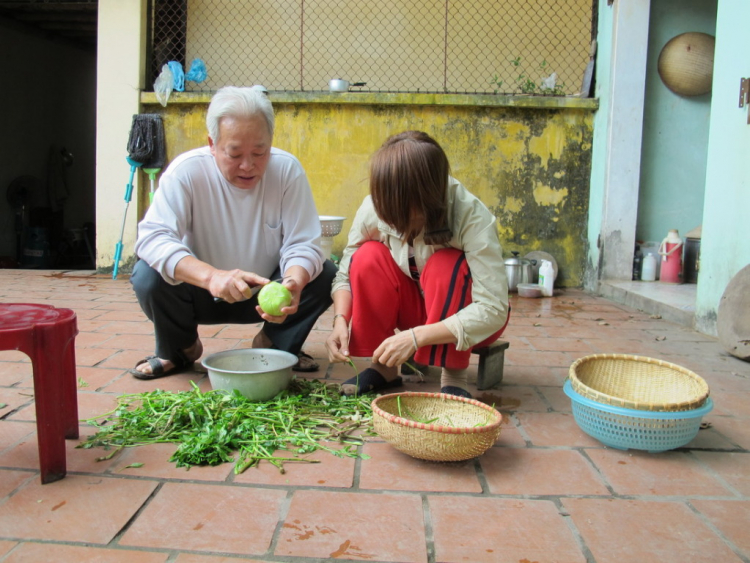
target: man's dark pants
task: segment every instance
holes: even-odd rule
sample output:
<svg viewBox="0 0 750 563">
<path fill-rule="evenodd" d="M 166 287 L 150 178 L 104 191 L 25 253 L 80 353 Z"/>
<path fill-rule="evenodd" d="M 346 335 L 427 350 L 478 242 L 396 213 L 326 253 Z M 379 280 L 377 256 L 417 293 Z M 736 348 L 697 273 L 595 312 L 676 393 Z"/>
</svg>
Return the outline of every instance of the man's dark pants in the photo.
<svg viewBox="0 0 750 563">
<path fill-rule="evenodd" d="M 142 309 L 154 325 L 156 341 L 155 353 L 157 357 L 170 360 L 178 365 L 183 365 L 187 362 L 182 351 L 193 345 L 198 338 L 198 326 L 214 324 L 241 324 L 264 323 L 263 331 L 273 343 L 274 347 L 297 355 L 319 316 L 333 303 L 330 295 L 332 280 L 336 273 L 336 266 L 328 259 L 324 264 L 323 272 L 303 288 L 297 313 L 291 315 L 281 324 L 264 322 L 256 310 L 257 294 L 248 300 L 237 303 L 216 302 L 209 291 L 187 283 L 172 285 L 166 282 L 158 272 L 141 260 L 135 264 L 130 280 Z M 281 277 L 278 270 L 270 279 Z"/>
</svg>

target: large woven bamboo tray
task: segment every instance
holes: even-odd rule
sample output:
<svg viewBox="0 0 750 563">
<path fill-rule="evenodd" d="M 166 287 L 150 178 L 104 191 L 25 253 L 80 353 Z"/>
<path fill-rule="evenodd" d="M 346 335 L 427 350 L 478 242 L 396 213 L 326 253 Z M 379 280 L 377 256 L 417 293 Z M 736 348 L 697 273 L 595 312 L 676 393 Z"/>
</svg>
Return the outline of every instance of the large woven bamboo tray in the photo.
<svg viewBox="0 0 750 563">
<path fill-rule="evenodd" d="M 496 409 L 478 401 L 446 394 L 408 392 L 377 397 L 372 403 L 374 430 L 385 440 L 402 452 L 419 459 L 434 461 L 460 461 L 473 458 L 482 454 L 495 443 L 501 430 L 502 416 Z"/>
<path fill-rule="evenodd" d="M 632 409 L 651 411 L 685 411 L 699 408 L 705 403 L 709 395 L 709 388 L 705 380 L 690 370 L 672 363 L 647 357 L 621 354 L 596 354 L 580 358 L 571 365 L 569 372 L 569 379 L 574 390 L 584 397 L 606 404 Z"/>
</svg>

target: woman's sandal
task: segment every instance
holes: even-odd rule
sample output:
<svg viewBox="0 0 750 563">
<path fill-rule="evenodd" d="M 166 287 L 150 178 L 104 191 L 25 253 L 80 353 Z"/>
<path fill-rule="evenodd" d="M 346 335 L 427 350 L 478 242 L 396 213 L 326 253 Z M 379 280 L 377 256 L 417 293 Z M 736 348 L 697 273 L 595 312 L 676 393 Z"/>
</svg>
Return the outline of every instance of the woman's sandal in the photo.
<svg viewBox="0 0 750 563">
<path fill-rule="evenodd" d="M 471 393 L 461 388 L 454 386 L 443 386 L 440 392 L 444 394 L 448 394 L 460 397 L 471 399 L 472 397 Z"/>
<path fill-rule="evenodd" d="M 151 355 L 137 362 L 134 368 L 127 369 L 127 372 L 137 379 L 146 380 L 151 380 L 179 373 L 193 366 L 195 362 L 190 362 L 185 358 L 181 358 L 176 361 L 173 361 L 174 365 L 171 369 L 165 370 L 161 361 L 156 355 Z M 151 373 L 145 373 L 136 369 L 147 362 L 151 368 Z"/>
<path fill-rule="evenodd" d="M 341 394 L 349 396 L 363 394 L 371 392 L 375 392 L 391 388 L 402 386 L 404 381 L 399 376 L 388 382 L 378 371 L 373 368 L 366 368 L 357 376 L 353 377 L 341 384 Z"/>
</svg>

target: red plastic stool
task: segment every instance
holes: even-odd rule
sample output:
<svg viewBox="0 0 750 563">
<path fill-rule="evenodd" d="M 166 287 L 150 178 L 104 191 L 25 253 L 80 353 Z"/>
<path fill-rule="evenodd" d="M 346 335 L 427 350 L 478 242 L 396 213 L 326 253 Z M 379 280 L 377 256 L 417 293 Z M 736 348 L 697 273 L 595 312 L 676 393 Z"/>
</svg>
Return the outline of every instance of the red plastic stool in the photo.
<svg viewBox="0 0 750 563">
<path fill-rule="evenodd" d="M 53 482 L 63 478 L 66 474 L 66 455 L 65 438 L 74 439 L 79 437 L 74 337 L 78 334 L 75 311 L 46 305 L 17 303 L 0 303 L 0 350 L 19 350 L 28 355 L 32 361 L 39 454 L 42 484 Z"/>
</svg>

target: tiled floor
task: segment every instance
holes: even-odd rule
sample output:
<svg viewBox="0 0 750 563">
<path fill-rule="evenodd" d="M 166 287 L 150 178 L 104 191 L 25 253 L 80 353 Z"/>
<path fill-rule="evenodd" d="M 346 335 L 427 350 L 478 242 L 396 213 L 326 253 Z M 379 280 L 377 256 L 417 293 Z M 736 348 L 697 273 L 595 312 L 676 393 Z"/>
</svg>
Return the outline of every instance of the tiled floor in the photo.
<svg viewBox="0 0 750 563">
<path fill-rule="evenodd" d="M 75 449 L 76 440 L 68 443 L 68 476 L 44 487 L 40 484 L 30 361 L 21 352 L 0 352 L 0 562 L 139 562 L 212 563 L 236 561 L 306 562 L 335 560 L 425 562 L 657 562 L 750 561 L 750 365 L 726 354 L 714 339 L 651 315 L 575 290 L 565 290 L 550 299 L 512 299 L 513 315 L 508 331 L 504 381 L 500 388 L 473 393 L 503 412 L 504 424 L 498 443 L 478 459 L 445 465 L 414 460 L 375 438 L 362 446 L 369 459 L 341 459 L 318 452 L 319 464 L 287 464 L 285 476 L 268 464 L 235 476 L 231 465 L 180 470 L 167 460 L 174 448 L 167 444 L 130 449 L 108 461 L 96 462 L 102 451 Z M 600 352 L 634 353 L 668 360 L 694 370 L 708 381 L 716 408 L 703 421 L 711 423 L 687 447 L 659 454 L 609 449 L 579 430 L 562 387 L 571 363 L 580 356 Z M 137 381 L 123 371 L 152 351 L 151 327 L 138 307 L 128 281 L 86 273 L 0 270 L 0 301 L 47 303 L 76 310 L 80 332 L 76 341 L 80 415 L 83 420 L 109 411 L 119 395 L 156 389 L 185 390 L 193 380 L 206 390 L 210 387 L 204 373 L 192 372 L 150 382 Z M 203 326 L 204 353 L 249 346 L 258 326 Z M 328 366 L 323 345 L 331 319 L 330 311 L 322 317 L 304 348 L 321 361 L 320 376 L 334 382 L 350 375 L 345 365 Z M 439 387 L 437 370 L 429 372 L 426 383 L 408 382 L 405 389 L 434 391 Z M 82 437 L 94 431 L 82 422 Z"/>
</svg>

